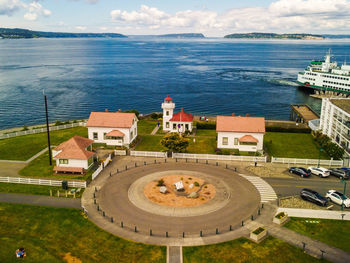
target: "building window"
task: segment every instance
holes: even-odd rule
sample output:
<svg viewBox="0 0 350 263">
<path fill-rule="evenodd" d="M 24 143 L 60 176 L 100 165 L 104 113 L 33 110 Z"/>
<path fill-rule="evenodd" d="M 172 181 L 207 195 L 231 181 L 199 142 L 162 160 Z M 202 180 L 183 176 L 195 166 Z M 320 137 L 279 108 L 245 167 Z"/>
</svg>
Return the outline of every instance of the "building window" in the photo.
<svg viewBox="0 0 350 263">
<path fill-rule="evenodd" d="M 98 134 L 99 133 L 95 132 L 93 134 L 93 139 L 98 139 Z"/>
<path fill-rule="evenodd" d="M 104 140 L 108 139 L 106 137 L 106 135 L 108 133 L 103 133 Z"/>
<path fill-rule="evenodd" d="M 166 116 L 169 116 L 169 111 L 166 111 Z"/>
<path fill-rule="evenodd" d="M 189 130 L 189 125 L 187 124 L 185 124 L 185 130 Z"/>
<path fill-rule="evenodd" d="M 166 128 L 169 128 L 169 122 L 166 122 Z"/>
<path fill-rule="evenodd" d="M 68 159 L 59 159 L 59 164 L 68 164 Z"/>
<path fill-rule="evenodd" d="M 134 138 L 133 137 L 133 131 L 131 131 L 130 134 L 130 139 Z"/>
<path fill-rule="evenodd" d="M 176 130 L 176 124 L 174 122 L 173 126 L 173 130 Z"/>
<path fill-rule="evenodd" d="M 238 145 L 238 138 L 234 138 L 234 145 Z"/>
<path fill-rule="evenodd" d="M 228 137 L 222 137 L 222 144 L 224 145 L 228 145 Z"/>
</svg>

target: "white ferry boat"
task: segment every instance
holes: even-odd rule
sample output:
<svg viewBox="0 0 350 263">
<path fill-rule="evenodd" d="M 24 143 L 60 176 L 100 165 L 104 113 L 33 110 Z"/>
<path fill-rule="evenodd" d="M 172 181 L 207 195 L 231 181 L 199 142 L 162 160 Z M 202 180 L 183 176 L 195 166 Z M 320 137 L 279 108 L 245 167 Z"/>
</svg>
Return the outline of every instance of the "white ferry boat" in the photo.
<svg viewBox="0 0 350 263">
<path fill-rule="evenodd" d="M 325 57 L 325 60 L 319 61 L 312 61 L 308 67 L 303 72 L 299 72 L 297 82 L 299 85 L 317 90 L 325 91 L 329 91 L 337 93 L 343 93 L 350 94 L 350 65 L 346 65 L 346 63 L 340 66 L 338 66 L 336 61 L 331 62 L 331 51 L 329 50 Z"/>
</svg>

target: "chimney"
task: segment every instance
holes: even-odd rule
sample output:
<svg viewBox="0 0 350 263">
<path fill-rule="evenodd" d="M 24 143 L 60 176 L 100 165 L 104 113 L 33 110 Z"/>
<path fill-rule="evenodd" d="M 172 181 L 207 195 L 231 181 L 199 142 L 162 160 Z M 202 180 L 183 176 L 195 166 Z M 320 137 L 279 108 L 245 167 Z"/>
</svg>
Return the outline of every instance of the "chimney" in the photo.
<svg viewBox="0 0 350 263">
<path fill-rule="evenodd" d="M 235 113 L 232 113 L 232 117 L 236 116 L 235 115 Z"/>
<path fill-rule="evenodd" d="M 246 113 L 246 117 L 250 117 L 249 113 Z"/>
<path fill-rule="evenodd" d="M 118 109 L 118 112 L 121 113 L 123 111 L 120 109 Z"/>
<path fill-rule="evenodd" d="M 105 112 L 108 112 L 108 109 L 105 109 Z"/>
<path fill-rule="evenodd" d="M 181 112 L 183 112 L 183 108 L 181 108 Z"/>
</svg>

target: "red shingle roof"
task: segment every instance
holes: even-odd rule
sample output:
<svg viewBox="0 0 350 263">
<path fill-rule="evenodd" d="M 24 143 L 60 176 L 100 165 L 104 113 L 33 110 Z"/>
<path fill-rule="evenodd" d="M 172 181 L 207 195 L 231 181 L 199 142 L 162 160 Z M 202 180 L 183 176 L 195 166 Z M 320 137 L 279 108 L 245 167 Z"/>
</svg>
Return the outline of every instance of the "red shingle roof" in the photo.
<svg viewBox="0 0 350 263">
<path fill-rule="evenodd" d="M 73 137 L 67 141 L 62 143 L 53 150 L 58 151 L 62 151 L 52 158 L 57 159 L 73 159 L 88 160 L 92 155 L 93 157 L 94 153 L 86 150 L 85 149 L 95 141 L 83 137 L 77 136 Z"/>
<path fill-rule="evenodd" d="M 167 98 L 166 96 L 165 101 L 172 101 L 172 97 L 171 99 L 169 95 L 167 95 Z"/>
<path fill-rule="evenodd" d="M 89 127 L 100 127 L 121 128 L 129 128 L 132 126 L 134 118 L 136 118 L 136 117 L 135 113 L 110 112 L 91 112 L 89 119 L 86 126 Z"/>
<path fill-rule="evenodd" d="M 189 113 L 185 113 L 183 110 L 183 108 L 181 108 L 181 111 L 173 115 L 173 117 L 169 120 L 171 121 L 175 121 L 188 122 L 192 122 L 194 117 L 193 116 L 193 115 Z"/>
<path fill-rule="evenodd" d="M 119 137 L 124 137 L 125 135 L 125 134 L 118 130 L 112 130 L 112 131 L 106 134 L 106 136 Z"/>
<path fill-rule="evenodd" d="M 239 142 L 255 142 L 257 143 L 258 141 L 259 140 L 254 137 L 250 135 L 246 135 L 244 136 L 240 138 L 239 137 Z"/>
<path fill-rule="evenodd" d="M 265 133 L 265 121 L 264 117 L 252 117 L 230 116 L 217 116 L 216 131 L 219 132 L 242 132 L 261 133 Z"/>
</svg>

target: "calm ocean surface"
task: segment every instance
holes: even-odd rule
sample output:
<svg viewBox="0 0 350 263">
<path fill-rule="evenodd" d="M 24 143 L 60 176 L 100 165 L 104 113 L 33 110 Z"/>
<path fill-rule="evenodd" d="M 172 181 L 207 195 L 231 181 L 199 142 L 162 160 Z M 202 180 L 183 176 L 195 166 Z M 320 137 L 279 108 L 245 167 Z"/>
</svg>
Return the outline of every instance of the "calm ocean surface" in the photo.
<svg viewBox="0 0 350 263">
<path fill-rule="evenodd" d="M 104 111 L 107 107 L 110 111 L 125 110 L 135 108 L 142 113 L 161 111 L 160 105 L 168 93 L 173 98 L 179 111 L 182 106 L 186 111 L 201 115 L 236 114 L 249 114 L 253 116 L 264 116 L 268 119 L 289 119 L 290 104 L 299 103 L 307 103 L 319 112 L 320 101 L 309 97 L 306 92 L 298 88 L 295 83 L 297 72 L 303 70 L 311 60 L 322 58 L 327 50 L 331 47 L 337 61 L 342 63 L 346 57 L 350 55 L 350 43 L 345 41 L 260 41 L 215 39 L 189 40 L 131 38 L 129 39 L 33 39 L 10 40 L 0 39 L 0 129 L 11 127 L 36 124 L 45 122 L 43 89 L 48 97 L 49 115 L 50 121 L 88 118 L 90 111 Z"/>
</svg>

